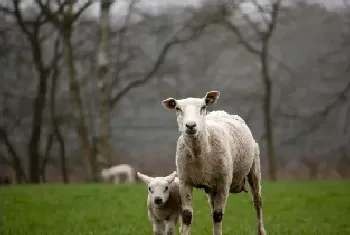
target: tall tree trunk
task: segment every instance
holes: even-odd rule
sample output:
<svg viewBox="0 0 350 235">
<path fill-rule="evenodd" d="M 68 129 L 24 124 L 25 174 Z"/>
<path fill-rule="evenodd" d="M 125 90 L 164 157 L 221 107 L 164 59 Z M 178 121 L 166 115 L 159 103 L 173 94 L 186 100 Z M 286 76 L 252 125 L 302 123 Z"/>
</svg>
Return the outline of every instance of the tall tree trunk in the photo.
<svg viewBox="0 0 350 235">
<path fill-rule="evenodd" d="M 39 77 L 39 81 L 37 91 L 37 95 L 34 102 L 33 109 L 32 125 L 31 136 L 28 146 L 29 158 L 29 179 L 31 183 L 40 183 L 40 171 L 41 173 L 40 164 L 40 153 L 39 151 L 40 147 L 41 135 L 43 116 L 43 111 L 45 106 L 47 87 L 47 73 L 39 71 L 40 73 Z"/>
<path fill-rule="evenodd" d="M 81 97 L 79 82 L 77 81 L 75 67 L 74 63 L 73 50 L 71 42 L 72 25 L 68 25 L 66 24 L 64 28 L 61 32 L 62 33 L 63 41 L 64 53 L 66 64 L 68 68 L 68 72 L 70 92 L 70 103 L 71 101 L 73 115 L 76 122 L 77 133 L 80 141 L 81 142 L 82 152 L 84 154 L 85 168 L 86 172 L 86 176 L 90 181 L 92 176 L 91 171 L 91 149 L 89 140 L 87 127 L 85 123 L 83 109 L 83 103 Z"/>
<path fill-rule="evenodd" d="M 109 14 L 111 5 L 113 1 L 106 1 L 100 0 L 100 16 L 99 43 L 97 53 L 98 84 L 100 92 L 99 115 L 99 137 L 97 143 L 97 153 L 100 158 L 107 162 L 108 165 L 111 165 L 111 156 L 110 133 L 109 129 L 110 121 L 109 94 L 109 57 L 108 53 L 109 49 L 109 37 L 110 25 Z"/>
<path fill-rule="evenodd" d="M 261 71 L 264 88 L 263 110 L 264 114 L 264 123 L 267 139 L 267 154 L 269 161 L 269 176 L 272 181 L 277 181 L 277 172 L 275 155 L 274 146 L 274 134 L 273 127 L 271 110 L 272 102 L 272 93 L 273 95 L 272 84 L 270 78 L 268 61 L 269 41 L 264 39 L 262 42 L 262 50 L 260 55 L 261 67 Z"/>
<path fill-rule="evenodd" d="M 41 178 L 42 182 L 46 183 L 46 168 L 48 161 L 50 157 L 51 151 L 53 144 L 53 137 L 54 137 L 53 133 L 50 133 L 47 139 L 47 141 L 45 150 L 41 165 Z"/>
<path fill-rule="evenodd" d="M 59 146 L 60 162 L 60 167 L 62 179 L 63 183 L 68 183 L 69 181 L 69 177 L 66 162 L 65 147 L 65 143 L 62 135 L 60 129 L 60 123 L 58 118 L 56 114 L 56 91 L 58 74 L 57 63 L 55 64 L 54 73 L 52 78 L 51 91 L 51 99 L 50 97 L 51 103 L 50 105 L 51 109 L 51 116 L 53 128 L 53 132 L 55 137 L 58 142 Z"/>
</svg>

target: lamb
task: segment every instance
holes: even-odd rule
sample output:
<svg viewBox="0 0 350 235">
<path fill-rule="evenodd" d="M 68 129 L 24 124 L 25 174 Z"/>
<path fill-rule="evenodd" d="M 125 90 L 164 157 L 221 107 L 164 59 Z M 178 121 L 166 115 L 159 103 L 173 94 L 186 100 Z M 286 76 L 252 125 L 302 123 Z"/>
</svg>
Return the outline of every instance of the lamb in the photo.
<svg viewBox="0 0 350 235">
<path fill-rule="evenodd" d="M 176 227 L 177 222 L 181 216 L 181 199 L 179 193 L 179 180 L 176 176 L 177 174 L 175 170 L 173 173 L 165 177 L 150 177 L 139 172 L 137 172 L 137 176 L 144 182 L 148 185 L 148 198 L 147 202 L 148 212 L 148 216 L 149 220 L 153 227 L 153 231 L 154 235 L 174 235 Z M 180 230 L 181 232 L 181 225 Z"/>
<path fill-rule="evenodd" d="M 177 141 L 176 156 L 176 169 L 179 179 L 179 190 L 182 202 L 182 234 L 187 235 L 191 234 L 191 226 L 193 214 L 193 202 L 192 195 L 193 187 L 200 188 L 204 188 L 210 205 L 212 217 L 213 229 L 213 235 L 222 235 L 222 222 L 229 193 L 237 193 L 245 191 L 244 184 L 246 177 L 251 189 L 253 202 L 258 222 L 258 235 L 266 235 L 263 222 L 262 210 L 261 187 L 261 178 L 259 145 L 255 141 L 249 128 L 241 117 L 237 115 L 231 115 L 224 111 L 213 111 L 207 114 L 207 106 L 214 104 L 220 96 L 220 92 L 216 91 L 209 91 L 204 98 L 187 98 L 177 100 L 173 98 L 169 98 L 162 101 L 163 106 L 169 110 L 176 110 L 176 114 L 179 131 L 182 132 Z"/>
<path fill-rule="evenodd" d="M 114 177 L 114 182 L 115 184 L 119 184 L 120 182 L 120 175 L 125 174 L 127 179 L 127 182 L 130 183 L 134 183 L 135 181 L 134 169 L 129 165 L 127 164 L 120 164 L 106 169 L 102 169 L 101 172 L 101 176 L 106 180 L 110 178 L 110 177 Z"/>
</svg>

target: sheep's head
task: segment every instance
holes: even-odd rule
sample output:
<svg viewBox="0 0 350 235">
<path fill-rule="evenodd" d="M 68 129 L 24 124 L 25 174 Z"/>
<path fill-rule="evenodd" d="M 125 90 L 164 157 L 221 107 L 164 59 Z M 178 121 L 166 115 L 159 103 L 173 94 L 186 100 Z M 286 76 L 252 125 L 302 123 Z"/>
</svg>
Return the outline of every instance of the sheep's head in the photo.
<svg viewBox="0 0 350 235">
<path fill-rule="evenodd" d="M 207 106 L 215 103 L 220 96 L 220 92 L 216 91 L 207 92 L 204 98 L 189 98 L 177 100 L 173 98 L 169 98 L 162 101 L 164 107 L 169 110 L 176 110 L 177 120 L 179 131 L 183 133 L 185 136 L 190 137 L 196 136 L 204 127 L 205 121 L 205 117 L 207 112 L 206 110 Z"/>
<path fill-rule="evenodd" d="M 138 178 L 148 185 L 148 189 L 149 199 L 157 205 L 162 205 L 166 203 L 169 197 L 169 190 L 170 186 L 173 182 L 175 179 L 177 174 L 175 170 L 173 173 L 165 177 L 152 177 L 142 174 L 139 172 L 137 172 L 137 176 L 140 177 Z"/>
</svg>

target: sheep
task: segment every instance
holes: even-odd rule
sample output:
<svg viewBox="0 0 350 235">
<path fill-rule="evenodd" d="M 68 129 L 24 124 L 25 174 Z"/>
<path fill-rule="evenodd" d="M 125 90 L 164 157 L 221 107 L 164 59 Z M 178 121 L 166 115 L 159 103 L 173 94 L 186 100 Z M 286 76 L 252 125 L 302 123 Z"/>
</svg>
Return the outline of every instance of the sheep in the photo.
<svg viewBox="0 0 350 235">
<path fill-rule="evenodd" d="M 173 173 L 165 177 L 150 177 L 139 172 L 137 172 L 137 177 L 148 185 L 148 200 L 147 198 L 148 216 L 149 220 L 153 227 L 153 231 L 154 235 L 171 235 L 175 234 L 175 230 L 177 222 L 181 215 L 181 201 L 179 193 L 179 187 L 178 185 L 179 181 L 177 177 L 176 170 Z M 180 227 L 180 233 L 181 231 L 181 225 Z"/>
<path fill-rule="evenodd" d="M 115 184 L 119 184 L 120 182 L 120 175 L 125 174 L 127 178 L 126 182 L 127 181 L 129 183 L 135 183 L 134 170 L 130 165 L 126 164 L 119 164 L 121 165 L 114 166 L 110 168 L 104 169 L 101 170 L 101 176 L 106 180 L 112 176 L 114 177 L 114 182 Z"/>
<path fill-rule="evenodd" d="M 173 98 L 168 98 L 162 101 L 163 106 L 169 110 L 176 110 L 176 114 L 179 131 L 182 132 L 177 141 L 176 154 L 176 169 L 179 179 L 179 190 L 182 202 L 182 227 L 183 235 L 187 235 L 191 234 L 191 226 L 193 214 L 193 200 L 192 196 L 193 188 L 204 188 L 209 201 L 212 217 L 213 235 L 222 235 L 222 222 L 229 193 L 237 193 L 245 191 L 244 184 L 246 177 L 251 189 L 253 202 L 257 217 L 258 235 L 266 235 L 263 222 L 262 210 L 261 187 L 261 178 L 259 149 L 259 145 L 255 141 L 249 128 L 241 117 L 237 115 L 231 115 L 224 111 L 213 111 L 207 114 L 207 106 L 214 104 L 218 99 L 220 95 L 220 91 L 211 91 L 206 93 L 205 98 L 187 98 L 177 100 Z"/>
</svg>

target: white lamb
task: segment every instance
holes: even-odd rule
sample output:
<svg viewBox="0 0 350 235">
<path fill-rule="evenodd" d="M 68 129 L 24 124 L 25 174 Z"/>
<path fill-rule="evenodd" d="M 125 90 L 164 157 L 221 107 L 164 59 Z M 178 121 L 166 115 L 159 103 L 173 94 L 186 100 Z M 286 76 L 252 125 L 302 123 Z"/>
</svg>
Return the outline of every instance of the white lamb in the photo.
<svg viewBox="0 0 350 235">
<path fill-rule="evenodd" d="M 177 222 L 181 216 L 181 199 L 179 193 L 179 180 L 176 176 L 176 170 L 173 173 L 165 177 L 150 177 L 141 173 L 137 172 L 138 177 L 144 182 L 148 185 L 148 197 L 147 201 L 148 213 L 148 217 L 153 227 L 153 231 L 154 235 L 174 235 L 176 227 Z M 180 230 L 181 232 L 181 225 Z"/>
<path fill-rule="evenodd" d="M 181 134 L 177 141 L 176 158 L 176 164 L 179 181 L 179 187 L 182 203 L 182 235 L 190 235 L 193 212 L 193 206 L 192 195 L 193 187 L 205 189 L 211 209 L 213 225 L 213 235 L 222 235 L 222 221 L 229 193 L 238 193 L 245 190 L 244 186 L 245 178 L 247 176 L 253 197 L 253 201 L 257 216 L 258 224 L 258 235 L 266 235 L 263 223 L 261 191 L 261 179 L 259 150 L 259 146 L 255 141 L 249 128 L 246 124 L 243 119 L 236 115 L 231 115 L 223 111 L 214 111 L 207 114 L 207 106 L 215 103 L 221 94 L 217 91 L 209 91 L 204 98 L 189 98 L 177 100 L 172 97 L 162 101 L 163 106 L 170 110 L 176 110 L 177 122 Z"/>
<path fill-rule="evenodd" d="M 106 180 L 110 178 L 110 177 L 114 177 L 114 182 L 115 184 L 119 184 L 120 182 L 120 176 L 124 174 L 125 176 L 126 174 L 126 182 L 130 183 L 134 183 L 135 182 L 134 171 L 133 167 L 127 164 L 120 164 L 106 169 L 102 169 L 101 172 L 101 176 Z"/>
</svg>

